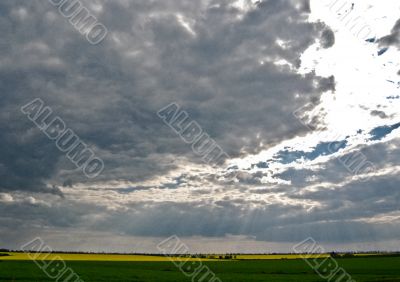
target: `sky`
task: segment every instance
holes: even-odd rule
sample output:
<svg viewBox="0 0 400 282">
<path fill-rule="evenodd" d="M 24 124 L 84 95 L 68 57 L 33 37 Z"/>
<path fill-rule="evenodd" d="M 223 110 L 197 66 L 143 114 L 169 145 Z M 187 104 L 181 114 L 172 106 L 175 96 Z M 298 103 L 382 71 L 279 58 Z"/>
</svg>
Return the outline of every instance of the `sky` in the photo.
<svg viewBox="0 0 400 282">
<path fill-rule="evenodd" d="M 260 0 L 202 0 L 198 1 L 158 0 L 147 1 L 127 0 L 67 0 L 63 3 L 84 7 L 96 20 L 100 33 L 88 35 L 89 29 L 78 30 L 58 0 L 42 1 L 3 0 L 0 4 L 0 133 L 0 247 L 16 249 L 38 236 L 55 250 L 131 252 L 157 252 L 157 244 L 175 234 L 189 247 L 190 252 L 245 252 L 252 253 L 291 252 L 294 245 L 310 237 L 328 250 L 383 250 L 400 251 L 400 188 L 400 114 L 400 65 L 399 59 L 400 36 L 399 2 L 395 0 L 377 1 L 367 0 Z M 54 136 L 61 136 L 68 128 L 98 163 L 91 167 L 71 161 L 71 151 L 64 150 Z M 190 123 L 223 153 L 218 163 L 208 163 L 185 133 Z M 59 119 L 59 127 L 50 127 L 52 135 L 43 126 L 50 124 L 51 117 Z M 46 108 L 52 114 L 45 118 Z M 180 114 L 186 117 L 178 124 Z"/>
</svg>

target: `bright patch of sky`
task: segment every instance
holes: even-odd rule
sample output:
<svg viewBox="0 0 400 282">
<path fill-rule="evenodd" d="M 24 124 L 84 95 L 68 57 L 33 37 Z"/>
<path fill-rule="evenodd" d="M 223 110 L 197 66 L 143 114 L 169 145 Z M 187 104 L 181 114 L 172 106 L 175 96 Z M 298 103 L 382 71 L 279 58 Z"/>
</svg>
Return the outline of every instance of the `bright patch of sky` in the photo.
<svg viewBox="0 0 400 282">
<path fill-rule="evenodd" d="M 398 60 L 400 53 L 395 47 L 380 46 L 376 39 L 387 36 L 398 19 L 400 8 L 400 2 L 391 0 L 383 3 L 375 1 L 311 0 L 311 13 L 309 21 L 314 22 L 322 21 L 335 33 L 335 44 L 327 49 L 321 48 L 320 42 L 316 42 L 303 54 L 300 72 L 304 74 L 315 71 L 317 75 L 325 77 L 335 76 L 335 92 L 328 91 L 322 95 L 321 102 L 308 114 L 312 116 L 324 116 L 323 123 L 326 129 L 311 131 L 305 136 L 285 141 L 257 155 L 234 161 L 241 168 L 269 169 L 274 168 L 278 171 L 285 170 L 286 166 L 295 162 L 309 165 L 315 160 L 322 162 L 327 161 L 331 158 L 325 156 L 337 157 L 339 150 L 342 155 L 350 152 L 352 148 L 373 144 L 369 141 L 384 140 L 384 137 L 393 137 L 399 134 L 397 123 L 400 119 L 398 112 L 400 102 L 397 98 L 400 93 L 400 77 L 397 73 L 400 69 L 400 64 Z M 339 144 L 335 149 L 329 151 L 326 147 Z"/>
</svg>

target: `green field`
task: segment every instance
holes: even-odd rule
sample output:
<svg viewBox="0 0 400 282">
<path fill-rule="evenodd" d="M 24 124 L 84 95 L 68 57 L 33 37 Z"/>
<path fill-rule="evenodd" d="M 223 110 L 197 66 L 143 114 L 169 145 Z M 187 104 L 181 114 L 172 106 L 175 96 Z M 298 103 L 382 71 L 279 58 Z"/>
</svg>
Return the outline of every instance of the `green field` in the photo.
<svg viewBox="0 0 400 282">
<path fill-rule="evenodd" d="M 326 281 L 318 276 L 302 259 L 294 260 L 243 260 L 221 261 L 209 261 L 201 263 L 207 266 L 224 282 L 269 281 Z M 103 261 L 67 261 L 66 264 L 78 274 L 83 281 L 99 281 L 116 282 L 129 281 L 158 282 L 168 282 L 191 281 L 191 279 L 186 277 L 170 262 L 139 262 Z M 338 264 L 350 274 L 355 281 L 384 281 L 391 282 L 400 281 L 400 257 L 384 257 L 377 256 L 360 258 L 337 259 Z M 4 260 L 0 259 L 0 281 L 16 281 L 20 282 L 45 281 L 56 281 L 47 277 L 32 261 Z"/>
</svg>

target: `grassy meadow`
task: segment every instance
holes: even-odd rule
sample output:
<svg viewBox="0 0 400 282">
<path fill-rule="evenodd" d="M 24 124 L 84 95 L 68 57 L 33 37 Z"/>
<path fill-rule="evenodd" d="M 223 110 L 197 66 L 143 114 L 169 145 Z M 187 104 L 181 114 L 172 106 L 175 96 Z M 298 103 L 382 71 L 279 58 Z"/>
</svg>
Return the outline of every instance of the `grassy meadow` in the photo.
<svg viewBox="0 0 400 282">
<path fill-rule="evenodd" d="M 192 279 L 187 277 L 167 258 L 160 256 L 116 255 L 74 254 L 53 254 L 48 259 L 53 259 L 60 255 L 68 267 L 78 274 L 83 281 L 96 281 L 119 282 L 123 281 L 142 282 L 188 282 Z M 206 259 L 201 262 L 207 266 L 224 282 L 280 281 L 319 282 L 326 281 L 319 277 L 308 265 L 304 260 L 291 256 L 278 258 L 279 255 L 242 255 L 233 260 L 214 260 Z M 356 256 L 352 258 L 340 258 L 336 259 L 339 265 L 349 273 L 355 281 L 371 282 L 375 281 L 400 282 L 400 257 L 392 256 Z M 26 254 L 16 253 L 10 253 L 10 256 L 0 256 L 0 281 L 16 281 L 20 282 L 45 281 L 55 281 L 44 274 Z M 179 257 L 174 260 L 181 260 Z"/>
</svg>

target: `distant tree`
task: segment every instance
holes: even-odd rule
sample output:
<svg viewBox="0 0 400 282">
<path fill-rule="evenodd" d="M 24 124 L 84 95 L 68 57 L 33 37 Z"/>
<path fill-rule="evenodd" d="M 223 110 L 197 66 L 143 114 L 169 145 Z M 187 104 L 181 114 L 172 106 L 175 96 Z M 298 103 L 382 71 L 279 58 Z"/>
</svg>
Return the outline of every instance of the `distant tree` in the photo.
<svg viewBox="0 0 400 282">
<path fill-rule="evenodd" d="M 332 252 L 328 254 L 333 258 L 340 258 L 341 256 L 341 255 L 335 252 Z"/>
</svg>

